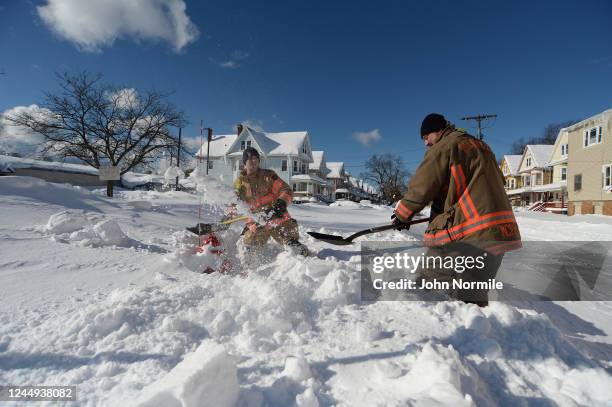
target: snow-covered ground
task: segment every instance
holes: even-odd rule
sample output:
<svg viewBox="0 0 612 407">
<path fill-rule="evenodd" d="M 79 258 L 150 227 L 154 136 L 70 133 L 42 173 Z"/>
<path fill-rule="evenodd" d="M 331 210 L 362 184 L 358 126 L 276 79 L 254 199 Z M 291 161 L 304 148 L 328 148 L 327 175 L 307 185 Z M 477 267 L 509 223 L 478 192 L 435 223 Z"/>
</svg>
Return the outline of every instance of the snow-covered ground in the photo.
<svg viewBox="0 0 612 407">
<path fill-rule="evenodd" d="M 196 223 L 200 206 L 202 223 L 220 219 L 224 194 L 211 186 L 201 197 L 182 192 L 119 191 L 113 200 L 103 196 L 104 191 L 48 183 L 32 178 L 0 176 L 0 385 L 77 385 L 78 405 L 134 406 L 264 406 L 535 405 L 610 405 L 612 401 L 612 302 L 541 302 L 513 304 L 494 302 L 486 309 L 455 302 L 359 302 L 359 245 L 331 246 L 308 237 L 305 231 L 344 234 L 388 222 L 392 209 L 369 204 L 295 205 L 289 211 L 299 221 L 301 239 L 317 255 L 304 259 L 271 244 L 269 263 L 247 269 L 241 277 L 191 272 L 205 265 L 216 266 L 214 254 L 195 254 L 196 238 L 182 230 Z M 520 212 L 517 217 L 524 240 L 612 240 L 612 219 L 594 216 L 563 216 Z M 371 240 L 419 240 L 426 226 L 418 224 L 407 233 L 387 232 L 361 238 Z M 227 232 L 227 241 L 238 236 L 240 225 Z M 240 257 L 240 248 L 232 244 L 224 248 Z"/>
</svg>

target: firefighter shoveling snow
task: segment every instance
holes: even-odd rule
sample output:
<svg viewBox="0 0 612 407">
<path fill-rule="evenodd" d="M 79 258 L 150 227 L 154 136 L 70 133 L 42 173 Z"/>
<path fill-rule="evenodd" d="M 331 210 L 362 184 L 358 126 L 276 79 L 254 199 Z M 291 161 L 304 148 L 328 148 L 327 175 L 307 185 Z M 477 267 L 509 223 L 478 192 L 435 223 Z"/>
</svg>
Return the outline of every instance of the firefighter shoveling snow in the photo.
<svg viewBox="0 0 612 407">
<path fill-rule="evenodd" d="M 360 245 L 332 246 L 308 237 L 307 231 L 346 236 L 363 229 L 388 223 L 393 208 L 368 204 L 325 206 L 312 203 L 288 207 L 292 217 L 298 220 L 300 238 L 316 256 L 300 257 L 271 239 L 266 247 L 264 261 L 243 265 L 250 260 L 240 240 L 244 223 L 237 223 L 217 235 L 219 242 L 202 245 L 197 236 L 183 229 L 196 223 L 219 223 L 235 195 L 232 189 L 200 175 L 197 185 L 202 193 L 139 191 L 119 191 L 114 199 L 104 197 L 104 191 L 53 184 L 27 177 L 0 177 L 1 236 L 0 259 L 0 382 L 15 385 L 75 385 L 78 390 L 77 405 L 287 406 L 374 405 L 506 405 L 544 403 L 564 405 L 607 405 L 611 399 L 612 307 L 609 302 L 552 302 L 492 303 L 486 308 L 455 302 L 396 301 L 392 302 L 360 302 Z M 545 214 L 516 213 L 524 240 L 612 240 L 610 220 L 592 216 L 565 217 Z M 407 232 L 387 231 L 361 237 L 357 241 L 419 241 L 426 226 L 416 225 Z M 206 268 L 221 270 L 224 258 L 214 251 L 221 250 L 234 262 L 237 273 L 199 274 Z M 239 215 L 249 212 L 237 202 Z"/>
</svg>

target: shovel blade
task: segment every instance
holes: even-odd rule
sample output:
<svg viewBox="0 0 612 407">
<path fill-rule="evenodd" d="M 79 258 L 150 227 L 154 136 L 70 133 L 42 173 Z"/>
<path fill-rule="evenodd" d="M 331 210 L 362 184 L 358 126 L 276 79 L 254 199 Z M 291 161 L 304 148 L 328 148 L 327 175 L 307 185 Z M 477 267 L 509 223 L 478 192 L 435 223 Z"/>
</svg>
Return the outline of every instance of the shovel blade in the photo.
<svg viewBox="0 0 612 407">
<path fill-rule="evenodd" d="M 206 235 L 215 232 L 217 232 L 229 229 L 230 225 L 228 224 L 206 224 L 200 223 L 194 227 L 190 227 L 186 228 L 186 230 L 199 236 Z"/>
<path fill-rule="evenodd" d="M 318 240 L 320 240 L 330 244 L 337 245 L 348 245 L 352 243 L 351 241 L 347 241 L 346 239 L 342 237 L 337 235 L 333 235 L 325 234 L 317 232 L 307 232 L 309 235 Z"/>
</svg>

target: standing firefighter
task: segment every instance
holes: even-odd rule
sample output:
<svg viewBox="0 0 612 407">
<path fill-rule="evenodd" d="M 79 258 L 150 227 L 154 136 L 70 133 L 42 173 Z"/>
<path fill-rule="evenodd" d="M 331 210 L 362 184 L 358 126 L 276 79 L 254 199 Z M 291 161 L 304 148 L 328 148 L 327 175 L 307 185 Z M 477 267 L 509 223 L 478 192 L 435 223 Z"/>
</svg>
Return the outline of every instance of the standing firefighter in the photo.
<svg viewBox="0 0 612 407">
<path fill-rule="evenodd" d="M 503 177 L 498 167 L 493 153 L 487 144 L 456 128 L 441 115 L 433 113 L 424 118 L 421 128 L 421 137 L 428 149 L 422 162 L 409 183 L 407 192 L 399 202 L 392 218 L 398 230 L 408 230 L 407 222 L 431 202 L 431 220 L 424 236 L 424 244 L 430 247 L 427 256 L 449 256 L 453 258 L 484 255 L 485 269 L 465 271 L 447 267 L 420 269 L 420 280 L 450 281 L 459 277 L 464 281 L 475 281 L 484 282 L 495 277 L 505 252 L 521 247 L 520 233 L 505 191 Z M 457 291 L 450 294 L 461 300 L 483 306 L 488 305 L 488 289 Z"/>
<path fill-rule="evenodd" d="M 247 204 L 251 213 L 260 215 L 258 219 L 264 219 L 263 226 L 252 219 L 248 220 L 244 235 L 244 244 L 251 249 L 262 247 L 271 237 L 279 243 L 289 246 L 295 253 L 307 256 L 309 253 L 307 248 L 299 242 L 298 224 L 289 214 L 286 207 L 292 202 L 292 192 L 290 188 L 274 171 L 259 168 L 260 162 L 259 152 L 252 147 L 248 147 L 244 150 L 242 160 L 245 167 L 234 183 L 234 189 L 239 199 Z"/>
</svg>

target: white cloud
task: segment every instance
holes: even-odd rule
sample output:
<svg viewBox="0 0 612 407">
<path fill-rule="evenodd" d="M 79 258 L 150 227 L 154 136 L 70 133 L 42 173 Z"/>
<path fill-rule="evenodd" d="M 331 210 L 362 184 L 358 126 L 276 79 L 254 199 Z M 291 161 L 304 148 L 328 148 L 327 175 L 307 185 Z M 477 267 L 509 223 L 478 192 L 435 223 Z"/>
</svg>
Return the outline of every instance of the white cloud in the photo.
<svg viewBox="0 0 612 407">
<path fill-rule="evenodd" d="M 124 109 L 137 107 L 139 103 L 138 92 L 133 88 L 124 88 L 108 95 L 108 99 L 112 102 L 114 101 L 119 108 Z"/>
<path fill-rule="evenodd" d="M 231 61 L 222 62 L 218 63 L 219 66 L 223 68 L 227 68 L 234 69 L 239 67 L 239 65 L 237 62 L 233 61 L 229 60 Z"/>
<path fill-rule="evenodd" d="M 366 147 L 370 145 L 371 143 L 379 141 L 382 137 L 380 133 L 379 129 L 374 129 L 368 132 L 354 132 L 352 137 Z"/>
<path fill-rule="evenodd" d="M 5 154 L 18 154 L 24 157 L 36 156 L 40 151 L 44 138 L 40 135 L 33 132 L 26 128 L 11 125 L 5 116 L 18 114 L 24 112 L 28 112 L 39 115 L 48 115 L 52 113 L 46 109 L 42 109 L 35 104 L 28 106 L 18 106 L 4 111 L 0 117 L 0 153 Z"/>
<path fill-rule="evenodd" d="M 179 51 L 198 38 L 199 32 L 186 13 L 186 3 L 182 0 L 58 0 L 47 0 L 47 4 L 37 7 L 38 14 L 47 26 L 59 36 L 75 44 L 81 49 L 87 51 L 100 51 L 103 47 L 112 45 L 114 41 L 120 38 L 131 38 L 137 41 L 142 40 L 161 40 L 170 43 L 175 51 Z"/>
<path fill-rule="evenodd" d="M 220 61 L 213 58 L 209 58 L 209 60 L 218 66 L 222 68 L 236 69 L 242 65 L 242 61 L 246 60 L 250 55 L 248 52 L 240 50 L 236 50 L 232 52 L 232 53 L 229 59 L 224 61 Z"/>
</svg>

